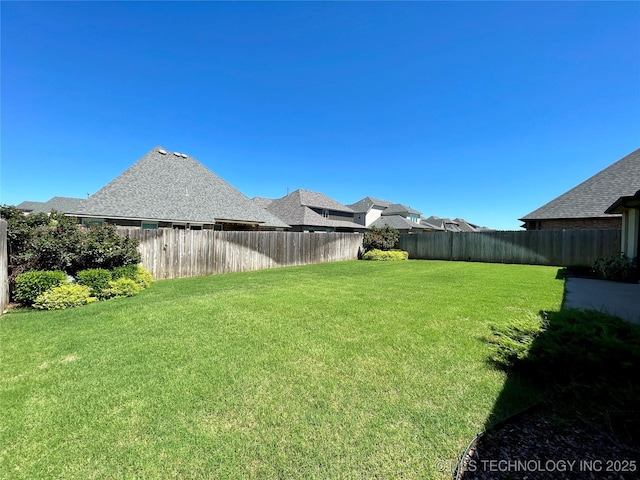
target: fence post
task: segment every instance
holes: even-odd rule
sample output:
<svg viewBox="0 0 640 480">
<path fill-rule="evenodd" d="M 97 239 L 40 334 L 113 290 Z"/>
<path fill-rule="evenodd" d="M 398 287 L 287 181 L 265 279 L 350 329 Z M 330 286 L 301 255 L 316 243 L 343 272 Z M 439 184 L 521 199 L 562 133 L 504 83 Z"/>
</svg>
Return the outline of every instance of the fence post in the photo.
<svg viewBox="0 0 640 480">
<path fill-rule="evenodd" d="M 8 268 L 8 252 L 7 229 L 8 229 L 6 220 L 0 218 L 0 315 L 3 313 L 9 302 Z"/>
</svg>

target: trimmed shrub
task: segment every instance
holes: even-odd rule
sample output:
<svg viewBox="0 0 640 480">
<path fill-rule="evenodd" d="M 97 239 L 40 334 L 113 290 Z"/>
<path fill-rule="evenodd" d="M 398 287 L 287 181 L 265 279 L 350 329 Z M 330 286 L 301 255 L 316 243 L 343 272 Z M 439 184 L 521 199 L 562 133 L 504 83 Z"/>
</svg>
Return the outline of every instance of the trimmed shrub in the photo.
<svg viewBox="0 0 640 480">
<path fill-rule="evenodd" d="M 89 286 L 68 283 L 54 287 L 38 296 L 33 305 L 34 308 L 44 310 L 56 310 L 69 308 L 88 304 L 96 301 L 96 298 L 91 296 Z"/>
<path fill-rule="evenodd" d="M 78 284 L 85 285 L 90 288 L 91 295 L 100 299 L 106 298 L 106 290 L 110 287 L 109 283 L 112 279 L 112 275 L 111 271 L 104 269 L 85 269 L 77 273 L 77 280 Z"/>
<path fill-rule="evenodd" d="M 121 297 L 128 297 L 137 295 L 143 289 L 140 285 L 133 280 L 123 277 L 109 282 L 109 287 L 106 291 L 107 295 L 112 298 Z"/>
<path fill-rule="evenodd" d="M 366 252 L 363 256 L 363 260 L 383 261 L 387 261 L 408 260 L 408 252 L 399 250 L 393 250 L 385 251 L 374 249 Z"/>
<path fill-rule="evenodd" d="M 367 232 L 365 232 L 363 240 L 363 247 L 365 251 L 375 250 L 374 249 L 386 251 L 393 249 L 397 246 L 399 239 L 399 231 L 388 225 L 383 226 L 385 227 L 379 227 L 371 226 Z"/>
<path fill-rule="evenodd" d="M 112 271 L 112 279 L 116 280 L 120 278 L 126 278 L 134 281 L 143 289 L 148 288 L 154 281 L 150 272 L 140 265 L 130 265 L 116 268 Z"/>
<path fill-rule="evenodd" d="M 29 306 L 33 304 L 40 295 L 50 289 L 66 282 L 67 278 L 65 272 L 59 271 L 30 271 L 21 274 L 16 277 L 13 295 L 14 300 L 22 305 Z"/>
<path fill-rule="evenodd" d="M 633 282 L 638 280 L 637 273 L 633 268 L 631 260 L 626 255 L 623 254 L 614 256 L 599 258 L 593 263 L 593 268 L 601 279 L 623 282 Z"/>
</svg>

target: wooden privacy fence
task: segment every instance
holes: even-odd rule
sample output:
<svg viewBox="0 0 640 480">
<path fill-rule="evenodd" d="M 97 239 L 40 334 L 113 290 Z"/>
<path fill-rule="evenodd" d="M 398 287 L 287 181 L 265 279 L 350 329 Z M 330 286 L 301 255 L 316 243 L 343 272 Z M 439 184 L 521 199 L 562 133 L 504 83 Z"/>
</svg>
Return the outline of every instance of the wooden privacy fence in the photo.
<svg viewBox="0 0 640 480">
<path fill-rule="evenodd" d="M 344 260 L 357 259 L 364 235 L 352 233 L 320 233 L 247 231 L 179 230 L 168 229 L 148 230 L 118 228 L 118 233 L 139 240 L 143 266 L 150 271 L 155 279 L 164 279 L 190 277 L 233 272 L 240 272 L 286 266 L 339 261 Z"/>
<path fill-rule="evenodd" d="M 4 311 L 9 302 L 8 275 L 8 253 L 7 230 L 7 221 L 0 219 L 0 315 Z"/>
<path fill-rule="evenodd" d="M 470 261 L 493 263 L 534 264 L 560 266 L 580 264 L 590 264 L 599 257 L 615 255 L 619 253 L 621 248 L 621 230 L 540 230 L 534 231 L 454 232 L 439 232 L 419 234 L 400 234 L 400 248 L 409 252 L 409 258 Z"/>
</svg>

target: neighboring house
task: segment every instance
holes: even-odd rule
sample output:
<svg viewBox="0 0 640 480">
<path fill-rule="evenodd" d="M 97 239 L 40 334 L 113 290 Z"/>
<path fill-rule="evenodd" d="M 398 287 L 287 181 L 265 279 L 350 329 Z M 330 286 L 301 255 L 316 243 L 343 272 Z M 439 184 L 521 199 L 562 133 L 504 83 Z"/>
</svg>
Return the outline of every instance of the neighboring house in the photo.
<svg viewBox="0 0 640 480">
<path fill-rule="evenodd" d="M 361 225 L 366 226 L 372 225 L 375 221 L 381 217 L 383 211 L 393 203 L 385 200 L 382 200 L 371 197 L 366 197 L 357 202 L 349 205 L 346 205 L 354 211 L 354 220 Z"/>
<path fill-rule="evenodd" d="M 419 223 L 413 222 L 399 215 L 384 215 L 373 222 L 369 227 L 375 226 L 376 227 L 380 227 L 389 226 L 397 230 L 401 233 L 418 233 L 429 229 Z"/>
<path fill-rule="evenodd" d="M 425 231 L 429 228 L 420 224 L 421 213 L 416 210 L 412 209 L 401 204 L 391 204 L 381 211 L 381 216 L 373 222 L 370 226 L 382 227 L 388 225 L 396 229 L 401 233 L 413 233 Z"/>
<path fill-rule="evenodd" d="M 420 223 L 420 219 L 421 213 L 404 205 L 370 197 L 365 197 L 357 202 L 346 206 L 351 208 L 355 213 L 354 218 L 357 223 L 366 226 L 375 226 L 380 227 L 387 225 L 394 227 L 403 232 L 407 232 L 413 230 L 424 230 Z"/>
<path fill-rule="evenodd" d="M 272 200 L 257 197 L 253 199 L 255 205 L 260 206 L 277 217 L 283 222 L 291 226 L 291 231 L 320 232 L 366 232 L 366 227 L 354 222 L 354 211 L 350 208 L 321 193 L 299 189 L 281 198 Z"/>
<path fill-rule="evenodd" d="M 17 209 L 26 215 L 30 214 L 35 210 L 33 209 L 39 208 L 47 202 L 29 201 L 24 201 L 15 207 L 17 208 Z"/>
<path fill-rule="evenodd" d="M 19 204 L 16 208 L 26 214 L 49 213 L 54 210 L 58 212 L 66 214 L 66 213 L 77 210 L 85 201 L 85 199 L 55 196 L 46 202 L 34 202 L 26 201 Z"/>
<path fill-rule="evenodd" d="M 385 225 L 389 225 L 403 233 L 449 231 L 453 232 L 464 231 L 479 231 L 487 229 L 468 222 L 460 218 L 453 220 L 432 216 L 426 219 L 422 218 L 421 212 L 401 204 L 378 199 L 371 197 L 366 197 L 357 202 L 347 206 L 355 211 L 355 221 L 361 225 L 381 227 Z"/>
<path fill-rule="evenodd" d="M 487 231 L 491 229 L 473 224 L 461 218 L 457 218 L 452 220 L 448 218 L 442 218 L 435 216 L 431 216 L 421 220 L 422 226 L 428 227 L 433 231 L 462 232 L 472 232 Z"/>
<path fill-rule="evenodd" d="M 167 151 L 157 146 L 124 172 L 97 192 L 70 209 L 65 209 L 65 214 L 79 218 L 84 225 L 108 223 L 145 229 L 174 228 L 182 229 L 263 230 L 286 229 L 289 225 L 257 206 L 243 194 L 195 159 L 185 154 Z"/>
<path fill-rule="evenodd" d="M 534 211 L 519 219 L 524 222 L 523 227 L 529 230 L 551 229 L 555 230 L 574 229 L 621 229 L 622 223 L 621 214 L 609 215 L 604 212 L 619 198 L 625 196 L 632 196 L 640 187 L 640 149 L 638 149 L 561 195 Z"/>
</svg>

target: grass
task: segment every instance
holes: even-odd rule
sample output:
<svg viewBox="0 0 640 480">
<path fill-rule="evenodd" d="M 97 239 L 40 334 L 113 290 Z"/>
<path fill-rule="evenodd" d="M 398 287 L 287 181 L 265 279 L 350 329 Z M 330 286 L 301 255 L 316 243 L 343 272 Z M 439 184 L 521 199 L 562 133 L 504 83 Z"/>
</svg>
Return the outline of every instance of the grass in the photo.
<svg viewBox="0 0 640 480">
<path fill-rule="evenodd" d="M 423 261 L 393 262 L 359 262 L 355 261 L 159 282 L 136 297 L 100 302 L 68 311 L 10 313 L 0 318 L 1 478 L 447 478 L 438 467 L 441 461 L 454 461 L 489 416 L 505 382 L 505 374 L 487 361 L 491 349 L 484 341 L 490 327 L 541 310 L 559 310 L 564 284 L 550 267 Z M 513 412 L 530 403 L 536 393 L 524 387 L 512 389 Z"/>
</svg>

